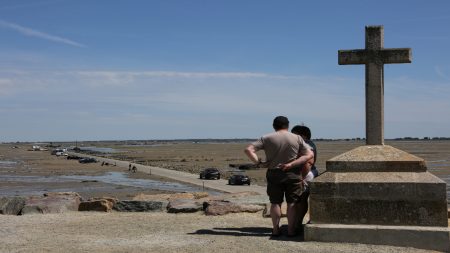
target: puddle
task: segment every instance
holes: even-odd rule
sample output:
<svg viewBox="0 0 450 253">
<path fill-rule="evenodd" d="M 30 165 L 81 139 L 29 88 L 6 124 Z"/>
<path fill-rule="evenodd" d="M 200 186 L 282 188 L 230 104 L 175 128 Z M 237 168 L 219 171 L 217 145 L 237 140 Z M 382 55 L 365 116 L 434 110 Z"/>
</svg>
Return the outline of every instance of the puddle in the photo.
<svg viewBox="0 0 450 253">
<path fill-rule="evenodd" d="M 79 192 L 100 191 L 104 190 L 111 191 L 124 191 L 124 188 L 132 187 L 147 190 L 162 190 L 176 192 L 197 192 L 202 191 L 202 187 L 193 186 L 185 184 L 173 182 L 165 182 L 147 179 L 138 179 L 128 178 L 126 173 L 118 172 L 110 172 L 99 176 L 85 176 L 81 175 L 65 176 L 28 176 L 6 175 L 0 175 L 0 196 L 23 195 L 30 195 L 41 194 L 47 192 L 47 188 L 51 188 L 51 191 L 72 191 Z M 18 185 L 6 187 L 2 187 L 1 182 L 18 183 L 25 183 L 22 185 Z M 82 181 L 90 183 L 89 185 L 85 184 L 75 184 L 71 187 L 66 184 L 71 182 L 73 183 L 84 182 Z M 213 195 L 217 195 L 219 192 L 208 190 L 204 190 Z M 31 185 L 26 183 L 32 183 Z"/>
<path fill-rule="evenodd" d="M 200 187 L 192 186 L 180 183 L 172 182 L 165 182 L 147 179 L 140 179 L 128 178 L 126 173 L 118 172 L 109 172 L 104 175 L 100 176 L 84 176 L 80 175 L 68 176 L 60 176 L 59 178 L 71 180 L 82 181 L 90 181 L 94 180 L 105 183 L 118 185 L 125 186 L 136 187 L 148 189 L 154 189 L 171 191 L 184 192 L 192 192 L 201 190 Z"/>
<path fill-rule="evenodd" d="M 17 162 L 16 161 L 12 161 L 0 160 L 0 168 L 12 168 L 16 166 L 17 164 Z"/>
</svg>

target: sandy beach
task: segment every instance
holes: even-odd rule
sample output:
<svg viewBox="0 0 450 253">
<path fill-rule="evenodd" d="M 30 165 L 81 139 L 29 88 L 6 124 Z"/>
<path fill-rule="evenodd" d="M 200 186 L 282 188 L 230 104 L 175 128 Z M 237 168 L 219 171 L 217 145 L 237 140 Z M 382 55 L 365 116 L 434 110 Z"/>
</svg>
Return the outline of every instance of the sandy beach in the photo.
<svg viewBox="0 0 450 253">
<path fill-rule="evenodd" d="M 251 214 L 231 214 L 223 216 L 206 216 L 200 213 L 188 214 L 146 213 L 97 213 L 75 212 L 59 214 L 16 216 L 0 216 L 0 252 L 177 252 L 181 253 L 200 252 L 215 252 L 219 253 L 238 252 L 373 252 L 434 252 L 408 248 L 354 244 L 321 243 L 313 242 L 303 242 L 300 237 L 292 238 L 282 237 L 275 239 L 270 239 L 270 219 L 262 218 L 261 213 Z"/>
</svg>

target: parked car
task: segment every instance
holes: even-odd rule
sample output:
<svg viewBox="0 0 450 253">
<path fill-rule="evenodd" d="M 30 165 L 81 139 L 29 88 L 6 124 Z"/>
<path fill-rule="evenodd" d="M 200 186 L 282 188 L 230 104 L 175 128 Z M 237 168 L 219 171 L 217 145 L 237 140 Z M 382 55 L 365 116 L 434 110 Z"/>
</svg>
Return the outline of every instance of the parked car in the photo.
<svg viewBox="0 0 450 253">
<path fill-rule="evenodd" d="M 63 149 L 58 149 L 60 148 L 56 149 L 55 149 L 51 151 L 51 155 L 56 155 L 60 154 L 64 152 Z"/>
<path fill-rule="evenodd" d="M 68 155 L 67 158 L 69 160 L 79 160 L 83 158 L 76 155 Z"/>
<path fill-rule="evenodd" d="M 79 158 L 79 163 L 96 163 L 97 161 L 96 159 L 92 158 L 81 158 L 80 160 Z"/>
<path fill-rule="evenodd" d="M 207 168 L 200 172 L 200 179 L 220 179 L 220 175 L 221 177 L 219 170 L 215 168 Z"/>
<path fill-rule="evenodd" d="M 246 184 L 250 185 L 251 183 L 251 179 L 246 175 L 242 173 L 235 173 L 237 174 L 232 174 L 228 180 L 228 184 L 231 185 L 242 185 Z"/>
</svg>

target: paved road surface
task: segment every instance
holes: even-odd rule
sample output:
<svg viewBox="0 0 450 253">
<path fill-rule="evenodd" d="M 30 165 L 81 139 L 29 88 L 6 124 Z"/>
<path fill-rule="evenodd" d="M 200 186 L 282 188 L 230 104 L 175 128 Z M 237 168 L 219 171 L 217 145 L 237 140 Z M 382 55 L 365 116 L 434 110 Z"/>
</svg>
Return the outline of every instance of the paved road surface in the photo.
<svg viewBox="0 0 450 253">
<path fill-rule="evenodd" d="M 138 171 L 168 178 L 182 182 L 191 184 L 196 185 L 207 188 L 229 193 L 234 193 L 238 192 L 251 191 L 256 192 L 262 195 L 266 195 L 266 187 L 255 185 L 246 186 L 232 185 L 228 185 L 228 181 L 223 179 L 217 180 L 205 180 L 199 179 L 199 175 L 180 171 L 166 169 L 157 167 L 141 165 L 132 163 L 136 167 Z M 74 155 L 89 157 L 92 157 L 96 159 L 100 162 L 104 162 L 128 169 L 130 162 L 95 156 L 76 153 L 70 153 Z"/>
</svg>

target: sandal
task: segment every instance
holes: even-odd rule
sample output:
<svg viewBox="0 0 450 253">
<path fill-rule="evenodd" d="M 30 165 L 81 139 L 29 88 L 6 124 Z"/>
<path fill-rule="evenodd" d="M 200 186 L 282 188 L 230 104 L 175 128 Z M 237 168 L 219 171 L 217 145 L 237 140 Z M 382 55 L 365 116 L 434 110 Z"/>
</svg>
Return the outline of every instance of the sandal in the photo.
<svg viewBox="0 0 450 253">
<path fill-rule="evenodd" d="M 274 233 L 274 229 L 272 230 L 271 237 L 277 237 L 281 236 L 282 232 L 281 234 L 281 229 L 278 225 L 278 233 Z"/>
</svg>

